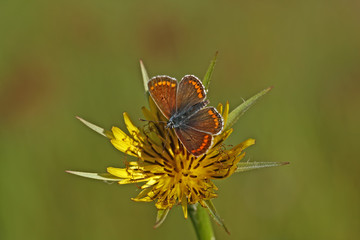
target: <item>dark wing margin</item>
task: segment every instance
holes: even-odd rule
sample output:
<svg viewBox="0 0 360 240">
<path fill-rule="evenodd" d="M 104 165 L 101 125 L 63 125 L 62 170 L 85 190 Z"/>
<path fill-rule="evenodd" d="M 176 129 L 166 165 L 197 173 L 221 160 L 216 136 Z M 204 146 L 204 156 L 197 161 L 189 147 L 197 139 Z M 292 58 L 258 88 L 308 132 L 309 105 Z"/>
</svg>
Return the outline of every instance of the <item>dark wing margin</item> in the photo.
<svg viewBox="0 0 360 240">
<path fill-rule="evenodd" d="M 176 79 L 172 78 L 168 76 L 156 76 L 152 78 L 151 78 L 148 83 L 148 88 L 151 96 L 154 101 L 160 110 L 167 119 L 168 119 L 175 113 L 176 109 L 176 101 L 177 83 Z"/>
<path fill-rule="evenodd" d="M 222 117 L 220 113 L 213 107 L 207 107 L 200 110 L 193 115 L 189 118 L 188 118 L 184 124 L 196 130 L 215 135 L 219 134 L 222 131 L 224 122 Z"/>
<path fill-rule="evenodd" d="M 196 76 L 191 75 L 187 75 L 182 78 L 182 79 L 179 84 L 177 94 L 176 102 L 177 108 L 177 112 L 185 112 L 192 106 L 205 100 L 206 96 L 206 92 L 204 87 L 202 83 Z"/>
<path fill-rule="evenodd" d="M 186 126 L 185 126 L 181 128 L 176 128 L 174 129 L 177 136 L 188 152 L 195 156 L 198 156 L 203 154 L 207 152 L 207 151 L 210 147 L 212 143 L 212 135 L 207 133 L 201 132 Z"/>
</svg>

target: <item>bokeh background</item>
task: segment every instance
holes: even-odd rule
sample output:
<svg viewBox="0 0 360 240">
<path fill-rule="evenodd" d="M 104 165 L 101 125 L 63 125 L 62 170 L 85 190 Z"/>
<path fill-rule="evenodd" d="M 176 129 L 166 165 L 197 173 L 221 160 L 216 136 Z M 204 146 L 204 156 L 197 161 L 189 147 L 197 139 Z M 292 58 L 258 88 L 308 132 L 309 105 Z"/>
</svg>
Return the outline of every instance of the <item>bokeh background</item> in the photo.
<svg viewBox="0 0 360 240">
<path fill-rule="evenodd" d="M 87 128 L 74 118 L 78 115 L 107 129 L 114 125 L 123 127 L 122 113 L 127 110 L 136 123 L 141 116 L 140 106 L 146 105 L 138 59 L 143 59 L 150 75 L 166 74 L 180 79 L 184 74 L 194 74 L 202 78 L 216 50 L 220 53 L 209 92 L 213 104 L 229 100 L 233 107 L 264 88 L 274 85 L 274 89 L 245 114 L 238 122 L 228 144 L 235 144 L 250 137 L 256 138 L 257 144 L 247 150 L 247 161 L 291 161 L 290 165 L 238 174 L 228 179 L 215 182 L 220 189 L 214 203 L 231 232 L 229 237 L 219 226 L 213 226 L 218 239 L 360 239 L 359 145 L 360 13 L 360 2 L 355 0 L 275 1 L 105 1 L 88 0 L 41 1 L 0 1 L 0 239 L 196 239 L 190 220 L 184 220 L 180 207 L 173 208 L 164 224 L 157 230 L 152 229 L 157 213 L 153 203 L 136 203 L 129 200 L 139 192 L 136 185 L 120 186 L 66 174 L 65 170 L 104 172 L 107 166 L 120 166 L 129 158 L 115 149 L 106 139 Z"/>
</svg>

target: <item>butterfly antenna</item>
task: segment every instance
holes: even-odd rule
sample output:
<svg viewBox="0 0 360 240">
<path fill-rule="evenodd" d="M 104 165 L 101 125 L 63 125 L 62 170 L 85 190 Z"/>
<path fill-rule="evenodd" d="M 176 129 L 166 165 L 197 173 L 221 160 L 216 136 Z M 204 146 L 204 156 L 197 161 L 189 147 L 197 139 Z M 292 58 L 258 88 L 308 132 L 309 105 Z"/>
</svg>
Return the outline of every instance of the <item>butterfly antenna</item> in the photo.
<svg viewBox="0 0 360 240">
<path fill-rule="evenodd" d="M 155 123 L 168 123 L 165 121 L 156 121 L 148 120 L 140 118 L 138 119 L 141 121 Z"/>
<path fill-rule="evenodd" d="M 166 144 L 170 138 L 169 136 L 170 132 L 165 130 L 165 142 L 161 145 L 163 145 L 163 152 L 165 152 Z M 140 118 L 139 120 L 142 121 L 155 124 L 156 123 L 160 123 L 167 124 L 167 121 L 155 121 L 143 119 Z M 168 129 L 167 128 L 165 125 L 164 129 Z"/>
<path fill-rule="evenodd" d="M 165 143 L 167 143 L 170 138 L 170 132 L 169 131 L 171 130 L 165 131 L 166 134 L 165 135 Z M 163 147 L 165 148 L 166 146 Z M 164 149 L 164 150 L 165 150 L 165 149 Z"/>
</svg>

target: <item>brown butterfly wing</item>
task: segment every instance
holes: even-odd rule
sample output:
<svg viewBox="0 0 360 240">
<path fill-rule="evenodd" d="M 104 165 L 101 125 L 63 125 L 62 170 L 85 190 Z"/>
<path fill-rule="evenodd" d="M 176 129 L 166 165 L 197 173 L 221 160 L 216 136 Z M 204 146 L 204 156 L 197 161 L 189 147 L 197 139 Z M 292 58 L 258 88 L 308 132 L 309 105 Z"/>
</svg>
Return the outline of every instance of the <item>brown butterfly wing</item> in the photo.
<svg viewBox="0 0 360 240">
<path fill-rule="evenodd" d="M 213 107 L 207 107 L 200 110 L 193 115 L 188 119 L 186 121 L 184 124 L 194 129 L 214 135 L 218 134 L 222 131 L 223 127 L 223 119 L 219 112 Z"/>
<path fill-rule="evenodd" d="M 179 84 L 177 94 L 176 102 L 177 108 L 177 112 L 184 112 L 194 105 L 201 102 L 205 100 L 206 96 L 206 92 L 204 87 L 201 81 L 196 77 L 192 75 L 187 75 L 185 76 L 184 76 Z"/>
<path fill-rule="evenodd" d="M 187 126 L 183 126 L 180 128 L 175 128 L 175 132 L 178 138 L 187 150 L 187 151 L 196 156 L 202 155 L 203 154 L 207 152 L 212 143 L 212 135 L 210 134 L 198 131 Z"/>
<path fill-rule="evenodd" d="M 168 119 L 175 113 L 176 109 L 176 99 L 177 83 L 176 79 L 166 76 L 156 76 L 149 80 L 148 84 L 148 88 L 151 96 L 154 101 L 160 110 L 167 119 Z"/>
</svg>

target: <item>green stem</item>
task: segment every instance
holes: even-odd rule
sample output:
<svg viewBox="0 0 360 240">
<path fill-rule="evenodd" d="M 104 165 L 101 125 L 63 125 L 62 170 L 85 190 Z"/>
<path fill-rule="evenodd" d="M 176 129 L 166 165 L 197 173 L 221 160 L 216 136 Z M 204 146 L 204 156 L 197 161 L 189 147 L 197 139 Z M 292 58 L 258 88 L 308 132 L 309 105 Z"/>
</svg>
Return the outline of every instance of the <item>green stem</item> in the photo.
<svg viewBox="0 0 360 240">
<path fill-rule="evenodd" d="M 210 219 L 208 214 L 206 210 L 198 204 L 188 205 L 188 212 L 190 216 L 192 222 L 197 235 L 198 240 L 215 240 L 215 237 Z"/>
</svg>

